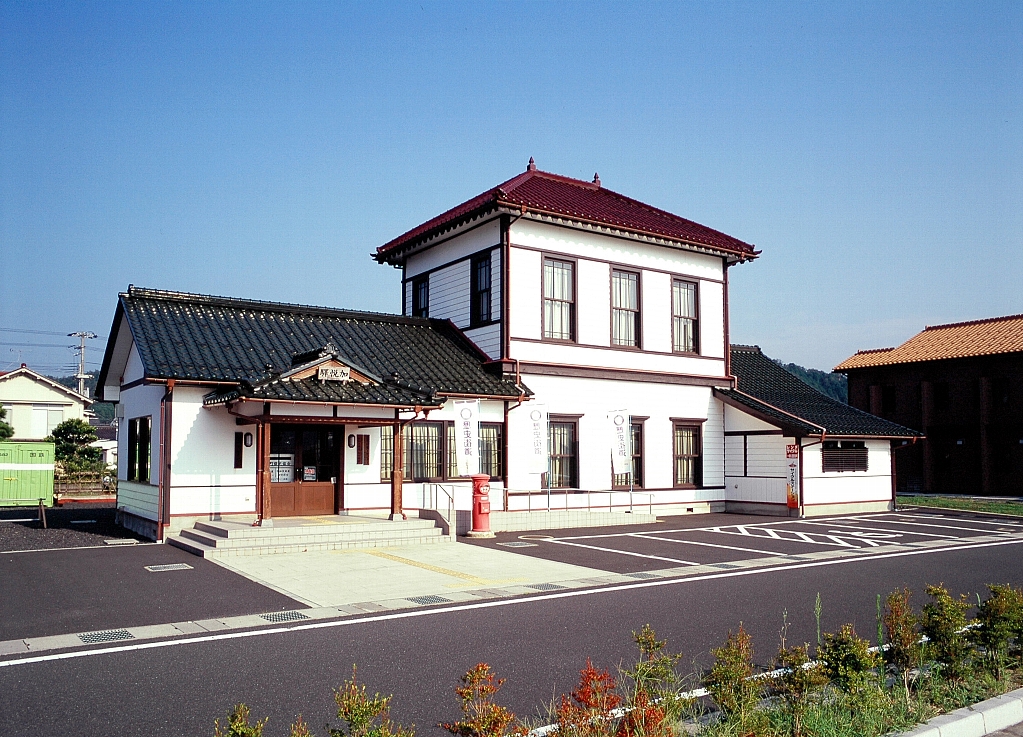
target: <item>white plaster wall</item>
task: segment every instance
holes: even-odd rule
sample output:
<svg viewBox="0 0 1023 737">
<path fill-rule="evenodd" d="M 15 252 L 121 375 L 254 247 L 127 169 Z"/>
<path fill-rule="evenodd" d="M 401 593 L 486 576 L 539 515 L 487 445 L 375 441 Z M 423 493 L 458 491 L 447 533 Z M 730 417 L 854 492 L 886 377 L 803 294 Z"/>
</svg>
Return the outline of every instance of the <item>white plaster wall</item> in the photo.
<svg viewBox="0 0 1023 737">
<path fill-rule="evenodd" d="M 576 262 L 577 275 L 576 316 L 577 338 L 578 342 L 590 345 L 610 346 L 610 267 L 608 263 L 581 259 Z M 534 303 L 537 308 L 542 310 L 541 303 Z"/>
<path fill-rule="evenodd" d="M 722 499 L 722 490 L 698 490 L 698 494 L 673 491 L 672 417 L 703 419 L 704 486 L 722 486 L 724 481 L 723 414 L 720 403 L 713 398 L 709 388 L 679 385 L 667 385 L 531 375 L 525 374 L 522 380 L 536 393 L 535 402 L 548 404 L 549 413 L 557 415 L 579 415 L 579 488 L 590 491 L 609 490 L 611 483 L 610 448 L 606 428 L 606 412 L 625 407 L 634 415 L 649 417 L 644 423 L 644 471 L 646 488 L 666 490 L 687 499 Z M 530 447 L 528 412 L 531 402 L 509 412 L 509 488 L 517 490 L 540 489 L 540 476 L 524 472 Z"/>
<path fill-rule="evenodd" d="M 868 470 L 864 472 L 823 473 L 822 468 L 821 443 L 803 447 L 803 505 L 828 504 L 851 502 L 884 501 L 890 500 L 892 495 L 890 457 L 890 442 L 886 440 L 869 440 L 865 442 L 868 450 Z"/>
<path fill-rule="evenodd" d="M 406 279 L 416 275 L 478 252 L 490 247 L 500 246 L 500 222 L 498 218 L 494 218 L 488 222 L 474 228 L 478 221 L 459 228 L 453 238 L 450 231 L 437 238 L 443 242 L 411 256 L 406 263 Z"/>
<path fill-rule="evenodd" d="M 642 347 L 647 350 L 669 353 L 673 351 L 672 336 L 672 308 L 671 275 L 647 270 L 641 273 L 641 303 Z"/>
<path fill-rule="evenodd" d="M 538 340 L 542 337 L 542 256 L 537 252 L 511 248 L 509 259 L 510 274 L 509 281 L 510 336 Z"/>
<path fill-rule="evenodd" d="M 778 430 L 775 426 L 754 417 L 730 405 L 724 405 L 725 430 L 729 432 L 736 431 L 746 432 L 751 431 Z"/>
<path fill-rule="evenodd" d="M 516 341 L 513 336 L 511 343 L 511 356 L 520 360 L 576 366 L 583 366 L 674 373 L 721 378 L 724 387 L 724 360 L 719 358 L 706 358 L 582 346 L 571 344 Z"/>
<path fill-rule="evenodd" d="M 647 244 L 632 240 L 556 226 L 524 219 L 512 223 L 510 235 L 511 244 L 565 255 L 634 266 L 704 279 L 723 280 L 723 264 L 721 258 L 666 246 Z"/>
<path fill-rule="evenodd" d="M 698 294 L 700 302 L 699 316 L 700 348 L 701 356 L 725 358 L 723 306 L 724 302 L 723 285 L 715 282 L 703 281 L 699 283 Z"/>
<path fill-rule="evenodd" d="M 747 438 L 746 448 L 747 456 L 747 475 L 777 478 L 787 478 L 786 439 L 778 435 L 765 436 L 761 435 L 752 435 Z M 788 442 L 793 443 L 794 439 L 789 438 Z"/>
<path fill-rule="evenodd" d="M 173 394 L 171 441 L 170 515 L 209 515 L 223 513 L 251 513 L 256 511 L 256 443 L 243 450 L 243 468 L 234 469 L 234 438 L 236 432 L 255 432 L 254 425 L 239 426 L 224 407 L 204 408 L 201 399 L 208 389 L 200 387 L 175 387 Z"/>
<path fill-rule="evenodd" d="M 314 417 L 329 417 L 333 416 L 333 405 L 325 405 L 306 403 L 281 403 L 275 402 L 271 404 L 270 411 L 271 415 Z M 347 410 L 343 411 L 340 407 L 338 413 L 347 414 Z"/>
</svg>

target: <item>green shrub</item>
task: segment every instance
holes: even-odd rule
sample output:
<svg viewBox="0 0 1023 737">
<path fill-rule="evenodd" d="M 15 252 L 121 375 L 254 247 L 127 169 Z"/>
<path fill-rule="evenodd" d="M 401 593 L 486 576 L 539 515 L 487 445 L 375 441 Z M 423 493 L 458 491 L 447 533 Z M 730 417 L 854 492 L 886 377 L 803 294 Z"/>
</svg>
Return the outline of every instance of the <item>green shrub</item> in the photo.
<svg viewBox="0 0 1023 737">
<path fill-rule="evenodd" d="M 503 737 L 515 718 L 511 711 L 494 703 L 494 696 L 504 683 L 505 679 L 497 679 L 487 664 L 480 662 L 461 677 L 462 686 L 454 689 L 460 700 L 463 719 L 452 723 L 445 723 L 441 726 L 456 735 L 463 737 Z"/>
<path fill-rule="evenodd" d="M 238 703 L 227 717 L 227 724 L 222 727 L 219 719 L 215 720 L 215 737 L 262 737 L 263 728 L 267 722 L 266 718 L 257 721 L 254 725 L 250 723 L 250 708 L 243 703 Z"/>
<path fill-rule="evenodd" d="M 920 664 L 921 648 L 918 629 L 919 619 L 913 612 L 910 603 L 911 592 L 906 588 L 888 593 L 882 618 L 887 641 L 887 648 L 884 653 L 884 659 L 902 679 L 907 704 L 909 699 L 909 676 L 912 669 Z"/>
<path fill-rule="evenodd" d="M 1018 645 L 1020 631 L 1023 630 L 1023 590 L 1015 589 L 1010 585 L 988 584 L 990 596 L 978 606 L 976 621 L 977 626 L 971 631 L 971 639 L 986 650 L 983 658 L 997 679 L 1002 679 L 1012 640 L 1016 638 Z"/>
<path fill-rule="evenodd" d="M 390 720 L 390 707 L 391 696 L 382 697 L 378 692 L 369 698 L 365 684 L 357 684 L 356 667 L 353 667 L 351 680 L 346 680 L 343 685 L 334 691 L 338 719 L 347 724 L 347 729 L 329 729 L 330 737 L 414 737 L 414 727 L 407 728 Z"/>
<path fill-rule="evenodd" d="M 662 708 L 668 718 L 678 719 L 691 703 L 691 699 L 683 699 L 679 696 L 683 680 L 677 670 L 677 666 L 682 657 L 682 653 L 670 653 L 665 651 L 667 640 L 657 640 L 655 631 L 648 624 L 643 626 L 639 632 L 632 632 L 633 638 L 640 652 L 640 656 L 634 668 L 623 672 L 633 681 L 635 693 L 630 700 L 642 700 L 639 695 L 643 694 Z"/>
<path fill-rule="evenodd" d="M 775 665 L 780 672 L 774 677 L 774 687 L 781 699 L 785 709 L 791 720 L 791 734 L 795 737 L 800 737 L 803 733 L 803 726 L 805 715 L 811 704 L 814 694 L 828 682 L 821 665 L 810 660 L 808 644 L 787 648 L 782 646 L 777 654 Z"/>
<path fill-rule="evenodd" d="M 966 631 L 967 621 L 966 615 L 971 606 L 963 595 L 958 599 L 953 598 L 943 584 L 935 586 L 929 584 L 925 589 L 932 601 L 924 605 L 922 612 L 921 629 L 924 635 L 928 638 L 927 651 L 941 667 L 945 676 L 954 681 L 961 681 L 967 673 L 970 650 L 970 642 Z"/>
<path fill-rule="evenodd" d="M 836 634 L 826 633 L 818 650 L 818 658 L 827 677 L 844 691 L 855 694 L 863 690 L 872 680 L 881 662 L 880 656 L 870 651 L 869 641 L 858 636 L 852 624 L 844 624 Z"/>
<path fill-rule="evenodd" d="M 755 732 L 763 716 L 756 708 L 763 695 L 764 685 L 763 680 L 752 678 L 754 671 L 752 639 L 740 623 L 738 632 L 734 634 L 730 631 L 723 647 L 712 650 L 715 662 L 704 680 L 704 684 L 721 711 L 725 720 L 735 723 L 741 733 Z"/>
</svg>

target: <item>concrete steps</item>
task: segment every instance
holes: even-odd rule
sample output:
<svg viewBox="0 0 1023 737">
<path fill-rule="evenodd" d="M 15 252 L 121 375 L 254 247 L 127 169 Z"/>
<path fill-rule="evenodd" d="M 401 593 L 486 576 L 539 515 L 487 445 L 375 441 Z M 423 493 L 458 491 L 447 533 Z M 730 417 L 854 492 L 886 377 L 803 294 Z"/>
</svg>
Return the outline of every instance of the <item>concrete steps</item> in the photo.
<svg viewBox="0 0 1023 737">
<path fill-rule="evenodd" d="M 201 521 L 173 536 L 167 538 L 168 543 L 202 557 L 222 557 L 320 551 L 446 543 L 452 541 L 432 520 L 411 519 L 402 521 L 381 521 L 307 524 L 270 527 L 245 527 L 237 524 Z"/>
</svg>

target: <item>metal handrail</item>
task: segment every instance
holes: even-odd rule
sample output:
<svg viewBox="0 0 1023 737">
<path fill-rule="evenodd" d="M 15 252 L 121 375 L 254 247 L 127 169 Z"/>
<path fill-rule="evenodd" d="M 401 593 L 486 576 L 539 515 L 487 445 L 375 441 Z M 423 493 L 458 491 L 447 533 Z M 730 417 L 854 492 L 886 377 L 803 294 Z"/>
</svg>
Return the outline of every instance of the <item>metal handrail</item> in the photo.
<svg viewBox="0 0 1023 737">
<path fill-rule="evenodd" d="M 428 484 L 424 484 L 424 505 L 429 505 L 430 508 L 444 516 L 437 504 L 438 498 L 438 491 L 442 492 L 447 498 L 448 504 L 448 512 L 445 518 L 448 524 L 448 533 L 451 538 L 455 539 L 457 532 L 457 522 L 455 508 L 454 491 L 453 486 L 450 491 L 441 484 L 437 483 L 432 483 Z M 426 489 L 431 490 L 430 499 L 427 500 Z"/>
<path fill-rule="evenodd" d="M 650 493 L 636 492 L 630 489 L 591 491 L 564 487 L 555 489 L 506 489 L 509 500 L 509 511 L 513 511 L 510 507 L 510 499 L 514 496 L 527 496 L 527 509 L 514 511 L 556 511 L 552 504 L 553 496 L 564 495 L 564 510 L 581 509 L 581 507 L 570 507 L 569 498 L 585 495 L 587 500 L 586 511 L 594 511 L 594 509 L 603 509 L 605 505 L 595 506 L 593 502 L 594 495 L 609 495 L 606 506 L 609 512 L 614 510 L 614 494 L 629 494 L 629 513 L 634 512 L 635 506 L 634 496 L 647 497 L 648 513 L 652 515 L 652 502 L 654 494 Z M 535 496 L 546 497 L 547 501 L 546 508 L 533 509 L 532 502 Z M 558 512 L 563 508 L 559 507 Z"/>
</svg>

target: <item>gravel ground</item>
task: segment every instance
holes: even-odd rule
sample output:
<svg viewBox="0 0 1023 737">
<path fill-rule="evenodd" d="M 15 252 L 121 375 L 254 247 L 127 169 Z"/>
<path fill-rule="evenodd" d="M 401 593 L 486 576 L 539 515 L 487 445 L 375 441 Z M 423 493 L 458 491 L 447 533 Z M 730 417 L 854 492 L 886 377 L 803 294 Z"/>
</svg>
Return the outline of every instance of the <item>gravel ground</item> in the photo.
<svg viewBox="0 0 1023 737">
<path fill-rule="evenodd" d="M 43 529 L 38 519 L 38 509 L 32 507 L 10 508 L 0 508 L 0 552 L 80 547 L 102 545 L 109 539 L 149 541 L 115 524 L 115 508 L 113 504 L 46 509 L 48 529 Z"/>
</svg>

